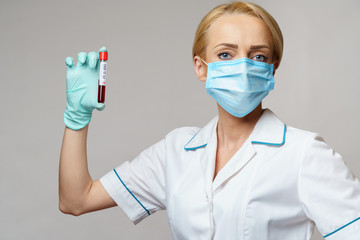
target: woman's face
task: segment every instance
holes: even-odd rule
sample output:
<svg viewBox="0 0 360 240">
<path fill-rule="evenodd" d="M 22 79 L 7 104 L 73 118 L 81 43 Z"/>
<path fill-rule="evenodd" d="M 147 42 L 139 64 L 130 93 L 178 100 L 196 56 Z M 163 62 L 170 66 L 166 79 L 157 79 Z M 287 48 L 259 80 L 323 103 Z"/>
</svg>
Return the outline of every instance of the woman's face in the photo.
<svg viewBox="0 0 360 240">
<path fill-rule="evenodd" d="M 242 14 L 233 14 L 231 15 L 224 15 L 217 19 L 210 27 L 207 34 L 207 38 L 208 42 L 206 48 L 204 60 L 209 63 L 213 62 L 231 60 L 242 58 L 249 58 L 256 61 L 265 62 L 270 64 L 274 62 L 274 70 L 278 64 L 273 61 L 273 42 L 271 33 L 267 25 L 260 19 L 253 16 Z M 195 57 L 194 60 L 195 69 L 199 79 L 202 81 L 206 81 L 206 65 L 204 65 L 199 57 Z"/>
</svg>

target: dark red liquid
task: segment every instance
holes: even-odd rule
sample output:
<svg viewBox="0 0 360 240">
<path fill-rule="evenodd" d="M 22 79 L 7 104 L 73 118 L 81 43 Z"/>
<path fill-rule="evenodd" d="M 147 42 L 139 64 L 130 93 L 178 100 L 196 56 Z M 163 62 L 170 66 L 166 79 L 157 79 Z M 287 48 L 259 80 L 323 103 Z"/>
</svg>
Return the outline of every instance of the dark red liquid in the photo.
<svg viewBox="0 0 360 240">
<path fill-rule="evenodd" d="M 105 101 L 105 90 L 106 86 L 104 85 L 99 85 L 98 88 L 98 103 L 104 103 Z"/>
</svg>

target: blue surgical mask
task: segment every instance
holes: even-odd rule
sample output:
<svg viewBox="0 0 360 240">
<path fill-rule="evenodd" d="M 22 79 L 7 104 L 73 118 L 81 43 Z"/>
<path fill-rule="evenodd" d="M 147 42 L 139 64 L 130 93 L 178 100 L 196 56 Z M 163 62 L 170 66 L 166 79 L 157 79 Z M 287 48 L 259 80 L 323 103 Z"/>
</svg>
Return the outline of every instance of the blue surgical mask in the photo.
<svg viewBox="0 0 360 240">
<path fill-rule="evenodd" d="M 231 114 L 237 117 L 244 117 L 255 109 L 274 87 L 273 70 L 273 65 L 262 62 L 254 61 L 247 58 L 241 58 L 236 60 L 224 61 L 220 61 L 207 64 L 204 60 L 202 60 L 208 67 L 206 83 L 206 89 L 208 94 L 214 98 L 221 107 Z"/>
</svg>

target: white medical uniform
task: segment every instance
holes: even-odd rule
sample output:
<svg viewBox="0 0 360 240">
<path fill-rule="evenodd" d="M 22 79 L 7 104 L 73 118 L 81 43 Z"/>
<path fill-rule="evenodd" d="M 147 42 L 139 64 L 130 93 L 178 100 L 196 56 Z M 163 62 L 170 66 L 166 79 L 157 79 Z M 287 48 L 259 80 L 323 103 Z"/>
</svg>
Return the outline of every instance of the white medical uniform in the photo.
<svg viewBox="0 0 360 240">
<path fill-rule="evenodd" d="M 166 209 L 173 238 L 177 240 L 192 239 L 201 240 L 205 239 L 228 240 L 307 240 L 311 238 L 315 223 L 326 240 L 360 240 L 360 183 L 351 173 L 340 156 L 335 152 L 316 134 L 286 126 L 269 110 L 265 110 L 248 139 L 217 175 L 213 181 L 217 141 L 216 133 L 217 117 L 201 129 L 193 127 L 179 128 L 171 132 L 162 140 L 144 151 L 132 161 L 124 163 L 101 178 L 101 182 L 109 194 L 135 224 L 156 211 Z"/>
</svg>

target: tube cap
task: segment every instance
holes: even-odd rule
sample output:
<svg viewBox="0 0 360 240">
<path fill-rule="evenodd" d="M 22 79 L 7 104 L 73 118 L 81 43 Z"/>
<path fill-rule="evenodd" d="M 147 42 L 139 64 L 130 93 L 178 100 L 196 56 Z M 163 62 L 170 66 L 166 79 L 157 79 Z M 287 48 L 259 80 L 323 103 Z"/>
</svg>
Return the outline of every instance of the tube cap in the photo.
<svg viewBox="0 0 360 240">
<path fill-rule="evenodd" d="M 108 59 L 108 52 L 99 52 L 99 60 L 107 61 Z"/>
</svg>

